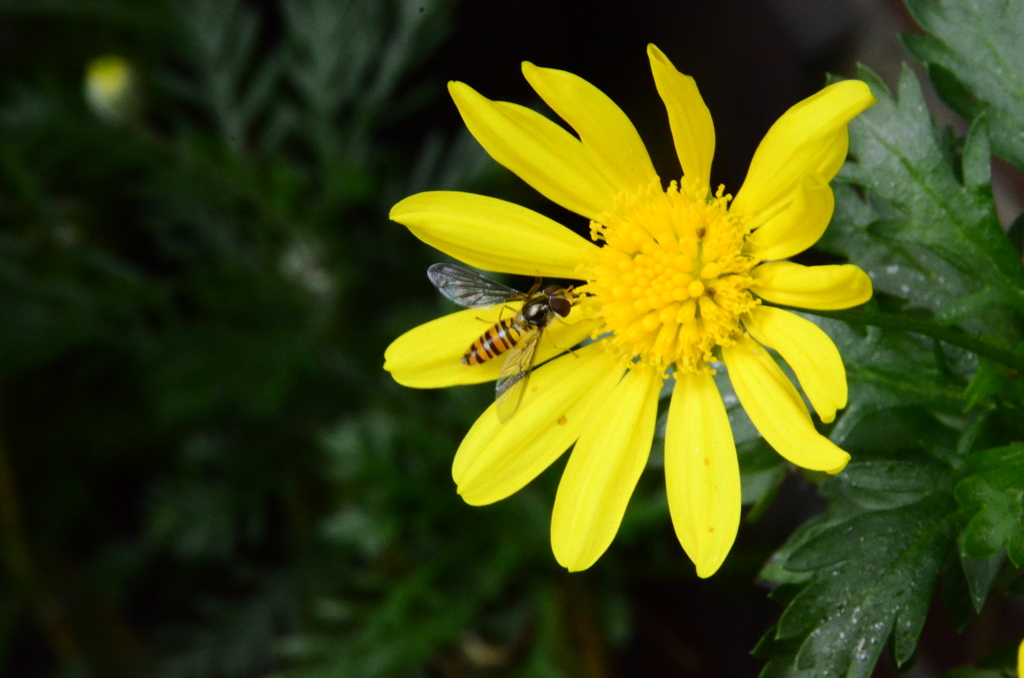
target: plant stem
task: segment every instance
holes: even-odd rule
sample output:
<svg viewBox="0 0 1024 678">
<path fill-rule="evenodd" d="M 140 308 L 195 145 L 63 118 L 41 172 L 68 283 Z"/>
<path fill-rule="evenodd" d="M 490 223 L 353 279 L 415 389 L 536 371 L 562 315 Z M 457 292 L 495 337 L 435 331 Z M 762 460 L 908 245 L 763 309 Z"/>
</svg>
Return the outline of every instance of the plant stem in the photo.
<svg viewBox="0 0 1024 678">
<path fill-rule="evenodd" d="M 937 325 L 929 321 L 912 319 L 905 316 L 857 309 L 834 311 L 827 311 L 791 308 L 786 309 L 790 310 L 838 320 L 851 324 L 860 324 L 898 330 L 931 337 L 948 344 L 962 348 L 977 355 L 1015 370 L 1024 371 L 1024 357 L 980 339 L 971 336 L 959 329 Z"/>
</svg>

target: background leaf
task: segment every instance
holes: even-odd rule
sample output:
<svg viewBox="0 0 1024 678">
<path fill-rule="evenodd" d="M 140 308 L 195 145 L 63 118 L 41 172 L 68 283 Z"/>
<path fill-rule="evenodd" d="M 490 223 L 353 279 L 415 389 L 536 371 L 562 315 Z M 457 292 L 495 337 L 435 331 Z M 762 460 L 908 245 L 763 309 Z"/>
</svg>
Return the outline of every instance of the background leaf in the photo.
<svg viewBox="0 0 1024 678">
<path fill-rule="evenodd" d="M 968 475 L 956 486 L 956 498 L 970 518 L 962 536 L 961 547 L 965 557 L 977 559 L 991 558 L 1004 549 L 1018 568 L 1024 566 L 1024 446 L 1017 445 L 978 452 L 967 458 Z"/>
<path fill-rule="evenodd" d="M 857 183 L 885 202 L 893 211 L 871 225 L 882 238 L 927 248 L 964 273 L 982 282 L 986 288 L 970 293 L 981 296 L 979 302 L 947 315 L 945 322 L 956 323 L 962 316 L 979 315 L 989 306 L 1001 305 L 1021 311 L 1024 307 L 1024 271 L 997 219 L 990 188 L 974 170 L 960 173 L 967 181 L 958 177 L 942 147 L 923 100 L 919 84 L 914 73 L 905 67 L 900 77 L 897 100 L 875 75 L 863 68 L 858 76 L 868 83 L 879 102 L 850 123 L 851 153 L 855 160 L 844 166 L 839 179 Z M 983 117 L 975 120 L 964 150 L 962 167 L 986 166 L 987 124 Z"/>
<path fill-rule="evenodd" d="M 929 67 L 929 74 L 943 100 L 965 119 L 971 120 L 984 111 L 991 127 L 993 150 L 998 155 L 1024 172 L 1024 36 L 1019 27 L 1024 24 L 1024 4 L 1018 0 L 983 0 L 967 3 L 950 0 L 907 0 L 907 6 L 914 19 L 927 34 L 904 34 L 904 42 L 914 56 Z"/>
</svg>

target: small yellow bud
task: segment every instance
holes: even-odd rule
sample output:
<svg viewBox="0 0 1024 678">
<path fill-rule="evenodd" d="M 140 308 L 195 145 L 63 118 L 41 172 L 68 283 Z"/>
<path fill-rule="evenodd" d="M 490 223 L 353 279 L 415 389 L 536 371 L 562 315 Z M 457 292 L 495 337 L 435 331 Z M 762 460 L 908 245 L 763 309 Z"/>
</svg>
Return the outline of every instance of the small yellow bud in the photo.
<svg viewBox="0 0 1024 678">
<path fill-rule="evenodd" d="M 104 122 L 116 126 L 131 123 L 137 117 L 141 104 L 139 88 L 135 72 L 128 60 L 116 55 L 106 55 L 94 59 L 87 65 L 84 83 L 84 94 L 86 102 L 95 115 Z"/>
</svg>

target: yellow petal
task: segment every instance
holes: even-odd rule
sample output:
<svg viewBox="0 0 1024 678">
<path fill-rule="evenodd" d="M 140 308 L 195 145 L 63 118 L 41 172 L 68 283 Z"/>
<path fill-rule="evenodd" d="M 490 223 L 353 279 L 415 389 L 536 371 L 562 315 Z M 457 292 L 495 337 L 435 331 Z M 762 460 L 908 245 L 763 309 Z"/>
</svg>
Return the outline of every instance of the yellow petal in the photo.
<svg viewBox="0 0 1024 678">
<path fill-rule="evenodd" d="M 791 204 L 754 231 L 747 239 L 744 246 L 744 253 L 762 261 L 788 258 L 802 252 L 814 244 L 821 237 L 829 223 L 834 209 L 834 197 L 830 187 L 809 176 L 800 185 Z"/>
<path fill-rule="evenodd" d="M 791 382 L 763 347 L 745 335 L 737 343 L 722 350 L 729 376 L 737 396 L 754 425 L 770 445 L 790 462 L 807 469 L 837 473 L 843 469 L 849 460 L 849 455 L 816 431 L 802 399 Z"/>
<path fill-rule="evenodd" d="M 1024 678 L 1024 641 L 1022 641 L 1019 647 L 1018 652 L 1018 677 Z"/>
<path fill-rule="evenodd" d="M 676 534 L 686 552 L 696 566 L 698 576 L 705 578 L 717 572 L 734 542 L 740 521 L 741 499 L 739 467 L 730 424 L 723 402 L 712 377 L 707 374 L 687 374 L 676 372 L 677 381 L 670 405 L 665 448 L 665 468 L 668 502 Z"/>
<path fill-rule="evenodd" d="M 450 314 L 416 327 L 397 338 L 386 350 L 384 367 L 398 383 L 411 388 L 437 388 L 461 384 L 473 384 L 496 380 L 503 360 L 499 357 L 479 365 L 463 365 L 460 360 L 473 342 L 501 317 L 506 318 L 517 312 L 522 303 L 514 302 L 503 308 L 469 309 Z M 536 358 L 537 365 L 546 361 L 587 338 L 597 327 L 597 321 L 584 320 L 582 312 L 576 306 L 564 321 L 556 320 L 545 330 Z"/>
<path fill-rule="evenodd" d="M 459 192 L 437 191 L 415 194 L 401 201 L 392 208 L 389 218 L 408 227 L 413 234 L 428 244 L 465 263 L 485 270 L 532 276 L 574 278 L 578 275 L 576 269 L 588 252 L 596 249 L 595 245 L 561 225 L 533 211 L 515 204 L 489 197 Z"/>
<path fill-rule="evenodd" d="M 760 223 L 764 214 L 773 215 L 793 198 L 793 193 L 804 177 L 811 175 L 825 183 L 831 180 L 846 154 L 848 139 L 845 127 L 849 121 L 876 101 L 865 83 L 854 79 L 831 85 L 792 107 L 770 128 L 754 155 L 746 178 L 729 211 L 749 217 L 753 225 Z"/>
<path fill-rule="evenodd" d="M 849 135 L 848 126 L 844 125 L 834 134 L 823 142 L 823 149 L 820 154 L 821 159 L 816 171 L 812 172 L 813 176 L 827 183 L 836 175 L 847 158 L 849 146 Z"/>
<path fill-rule="evenodd" d="M 612 360 L 598 341 L 538 368 L 531 379 L 522 403 L 513 417 L 505 424 L 500 424 L 493 404 L 481 415 L 465 437 L 456 455 L 452 471 L 459 493 L 467 503 L 474 505 L 489 504 L 504 498 L 519 490 L 545 469 L 578 438 L 594 405 L 605 398 L 622 376 L 623 366 Z"/>
<path fill-rule="evenodd" d="M 680 73 L 663 53 L 650 43 L 647 50 L 657 90 L 667 109 L 675 148 L 685 176 L 706 186 L 710 186 L 710 172 L 715 146 L 715 133 L 711 115 L 700 94 L 693 78 Z"/>
<path fill-rule="evenodd" d="M 584 146 L 591 154 L 598 169 L 621 191 L 632 193 L 639 187 L 660 183 L 649 156 L 635 128 L 619 107 L 600 90 L 576 75 L 560 70 L 541 68 L 524 61 L 522 68 L 524 76 L 549 107 L 576 131 Z"/>
<path fill-rule="evenodd" d="M 560 126 L 533 110 L 511 103 L 490 101 L 464 83 L 450 82 L 449 91 L 469 130 L 495 160 L 509 169 L 546 197 L 572 211 L 594 220 L 603 213 L 612 211 L 620 188 L 600 171 L 593 155 L 581 142 Z"/>
<path fill-rule="evenodd" d="M 833 422 L 837 410 L 846 406 L 848 393 L 845 369 L 839 351 L 825 332 L 812 322 L 785 310 L 758 305 L 744 319 L 744 325 L 756 341 L 779 352 L 794 371 L 805 393 L 824 423 Z"/>
<path fill-rule="evenodd" d="M 785 261 L 777 261 L 760 265 L 752 270 L 751 275 L 759 283 L 754 289 L 757 295 L 772 303 L 809 309 L 826 310 L 845 309 L 865 303 L 871 298 L 873 288 L 870 277 L 857 266 L 848 264 L 838 265 L 805 266 Z"/>
<path fill-rule="evenodd" d="M 637 368 L 630 371 L 596 407 L 574 448 L 560 482 L 554 506 L 551 527 L 552 546 L 557 561 L 572 572 L 589 568 L 610 546 L 621 523 L 628 501 L 647 462 L 653 439 L 662 377 L 658 370 Z"/>
</svg>

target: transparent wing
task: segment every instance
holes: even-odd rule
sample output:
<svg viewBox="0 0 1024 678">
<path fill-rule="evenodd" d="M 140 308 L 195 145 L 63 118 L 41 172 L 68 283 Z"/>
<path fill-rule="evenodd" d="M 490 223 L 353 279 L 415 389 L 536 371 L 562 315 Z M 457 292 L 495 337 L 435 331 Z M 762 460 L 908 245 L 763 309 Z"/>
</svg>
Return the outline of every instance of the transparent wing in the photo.
<svg viewBox="0 0 1024 678">
<path fill-rule="evenodd" d="M 526 389 L 542 334 L 542 330 L 532 326 L 516 345 L 509 351 L 500 371 L 496 384 L 496 410 L 499 420 L 504 423 L 510 420 L 518 408 Z"/>
<path fill-rule="evenodd" d="M 438 263 L 430 266 L 427 271 L 428 278 L 446 298 L 465 308 L 480 308 L 498 305 L 510 300 L 522 299 L 525 295 L 517 290 L 499 283 L 464 267 L 445 263 Z"/>
</svg>

